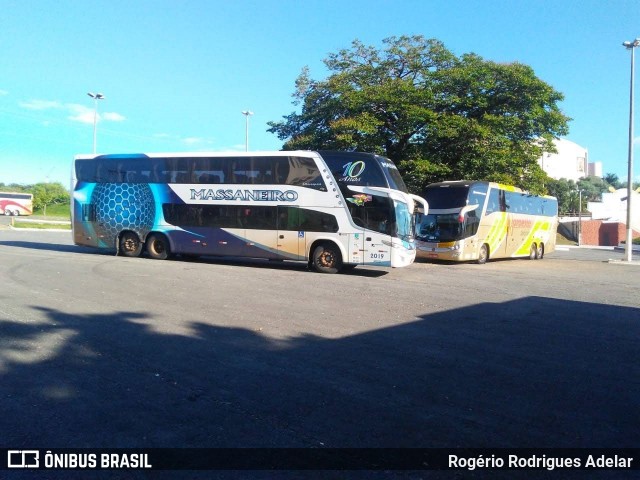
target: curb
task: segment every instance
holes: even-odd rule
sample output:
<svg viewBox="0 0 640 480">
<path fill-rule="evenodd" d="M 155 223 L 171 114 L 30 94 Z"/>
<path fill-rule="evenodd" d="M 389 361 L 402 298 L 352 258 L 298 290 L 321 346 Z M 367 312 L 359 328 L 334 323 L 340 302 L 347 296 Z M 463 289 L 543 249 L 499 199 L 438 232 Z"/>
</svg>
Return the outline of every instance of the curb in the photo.
<svg viewBox="0 0 640 480">
<path fill-rule="evenodd" d="M 53 229 L 49 228 L 45 229 L 31 228 L 16 228 L 12 226 L 7 226 L 6 230 L 17 231 L 33 231 L 52 232 L 56 232 L 71 233 L 71 229 L 65 229 L 55 228 Z M 5 229 L 0 227 L 0 231 L 1 230 Z"/>
</svg>

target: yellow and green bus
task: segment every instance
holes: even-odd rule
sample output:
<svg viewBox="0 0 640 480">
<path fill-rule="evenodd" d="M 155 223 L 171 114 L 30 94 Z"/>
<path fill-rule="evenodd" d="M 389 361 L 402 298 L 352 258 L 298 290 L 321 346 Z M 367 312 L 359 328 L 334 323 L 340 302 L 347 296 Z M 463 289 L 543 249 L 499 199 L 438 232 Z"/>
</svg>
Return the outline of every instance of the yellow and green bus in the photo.
<svg viewBox="0 0 640 480">
<path fill-rule="evenodd" d="M 516 187 L 485 181 L 448 181 L 428 185 L 422 193 L 429 205 L 428 214 L 418 216 L 416 224 L 416 235 L 417 257 L 421 258 L 451 261 L 474 261 L 483 265 L 488 259 L 519 257 L 526 257 L 532 259 L 542 259 L 546 253 L 554 251 L 558 221 L 557 198 L 530 194 Z"/>
</svg>

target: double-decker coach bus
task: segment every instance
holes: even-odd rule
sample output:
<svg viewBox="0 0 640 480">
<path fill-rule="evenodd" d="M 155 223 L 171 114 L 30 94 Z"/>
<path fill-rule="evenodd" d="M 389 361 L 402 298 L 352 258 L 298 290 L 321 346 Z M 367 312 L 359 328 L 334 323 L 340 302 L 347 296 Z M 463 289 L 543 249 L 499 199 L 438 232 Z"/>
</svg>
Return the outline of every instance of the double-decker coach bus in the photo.
<svg viewBox="0 0 640 480">
<path fill-rule="evenodd" d="M 416 229 L 417 257 L 454 261 L 475 261 L 483 265 L 489 258 L 526 257 L 533 259 L 542 259 L 544 254 L 555 249 L 558 214 L 557 200 L 553 197 L 533 195 L 511 186 L 485 181 L 450 181 L 428 185 L 422 194 L 429 204 L 429 213 L 420 217 Z"/>
<path fill-rule="evenodd" d="M 31 215 L 33 212 L 33 195 L 30 193 L 8 192 L 0 192 L 0 213 L 8 216 Z"/>
<path fill-rule="evenodd" d="M 136 257 L 145 251 L 151 258 L 164 259 L 173 254 L 187 255 L 236 256 L 282 260 L 306 260 L 317 272 L 332 273 L 357 265 L 400 267 L 412 264 L 416 254 L 412 223 L 415 197 L 397 189 L 397 170 L 391 161 L 367 154 L 326 152 L 335 164 L 341 162 L 347 178 L 361 179 L 349 183 L 335 177 L 321 153 L 308 151 L 281 151 L 276 152 L 136 154 L 123 155 L 75 156 L 72 172 L 72 216 L 73 236 L 75 244 L 114 249 L 123 256 Z"/>
</svg>

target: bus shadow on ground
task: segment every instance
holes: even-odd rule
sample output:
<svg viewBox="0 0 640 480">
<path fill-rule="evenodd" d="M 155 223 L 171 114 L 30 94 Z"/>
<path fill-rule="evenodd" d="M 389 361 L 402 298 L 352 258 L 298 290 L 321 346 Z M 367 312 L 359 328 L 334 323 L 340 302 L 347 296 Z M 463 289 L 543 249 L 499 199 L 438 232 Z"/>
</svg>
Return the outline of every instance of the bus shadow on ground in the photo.
<svg viewBox="0 0 640 480">
<path fill-rule="evenodd" d="M 252 330 L 224 327 L 225 320 L 213 308 L 206 323 L 196 318 L 190 324 L 192 334 L 165 334 L 154 329 L 154 317 L 126 310 L 78 315 L 36 306 L 33 315 L 44 316 L 44 321 L 0 321 L 1 366 L 0 380 L 0 428 L 5 448 L 163 447 L 631 447 L 640 444 L 637 415 L 640 404 L 640 365 L 637 361 L 640 333 L 640 309 L 534 297 L 499 303 L 481 303 L 468 307 L 425 315 L 418 321 L 335 339 L 306 335 L 288 339 L 272 339 Z"/>
<path fill-rule="evenodd" d="M 286 261 L 272 261 L 261 259 L 238 257 L 226 257 L 204 256 L 195 257 L 183 256 L 175 256 L 168 260 L 195 263 L 229 265 L 248 268 L 268 268 L 298 271 L 309 271 L 306 262 Z M 41 250 L 47 250 L 61 252 L 68 252 L 109 256 L 116 256 L 116 249 L 97 249 L 83 246 L 45 242 L 14 241 L 0 241 L 0 245 L 14 247 Z M 374 267 L 364 266 L 348 270 L 346 269 L 339 274 L 374 278 L 381 277 L 389 273 L 385 270 L 376 270 Z M 144 253 L 140 258 L 151 261 L 158 261 L 150 259 Z"/>
<path fill-rule="evenodd" d="M 46 250 L 64 252 L 89 253 L 94 253 L 106 255 L 114 255 L 116 250 L 110 251 L 106 251 L 70 244 L 63 244 L 47 242 L 17 241 L 19 240 L 6 240 L 4 241 L 0 241 L 0 245 L 5 246 L 22 248 L 40 250 Z"/>
<path fill-rule="evenodd" d="M 202 256 L 198 258 L 180 257 L 174 260 L 201 263 L 227 265 L 250 268 L 267 268 L 297 271 L 309 271 L 317 273 L 303 261 L 278 261 L 252 258 L 238 257 L 228 257 Z M 375 278 L 384 276 L 388 274 L 388 270 L 376 270 L 375 267 L 367 266 L 359 266 L 350 269 L 346 268 L 341 271 L 339 275 L 349 275 Z"/>
</svg>

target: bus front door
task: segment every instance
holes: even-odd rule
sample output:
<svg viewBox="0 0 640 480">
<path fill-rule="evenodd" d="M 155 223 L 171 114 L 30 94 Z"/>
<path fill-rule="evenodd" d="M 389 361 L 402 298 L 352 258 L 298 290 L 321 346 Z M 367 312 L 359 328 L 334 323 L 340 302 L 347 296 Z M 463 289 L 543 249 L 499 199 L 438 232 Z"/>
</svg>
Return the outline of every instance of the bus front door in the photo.
<svg viewBox="0 0 640 480">
<path fill-rule="evenodd" d="M 300 213 L 298 207 L 278 206 L 278 213 L 277 248 L 278 255 L 282 258 L 294 260 L 304 260 L 305 244 L 305 232 L 300 229 Z"/>
</svg>

